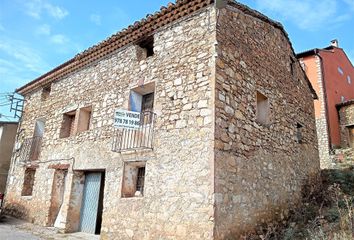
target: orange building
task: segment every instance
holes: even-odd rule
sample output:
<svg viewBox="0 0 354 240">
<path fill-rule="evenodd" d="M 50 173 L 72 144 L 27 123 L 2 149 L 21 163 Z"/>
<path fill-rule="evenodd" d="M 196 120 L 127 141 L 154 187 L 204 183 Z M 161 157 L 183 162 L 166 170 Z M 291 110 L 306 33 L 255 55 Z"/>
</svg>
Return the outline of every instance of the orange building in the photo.
<svg viewBox="0 0 354 240">
<path fill-rule="evenodd" d="M 318 96 L 318 100 L 314 100 L 318 140 L 321 163 L 321 167 L 327 167 L 331 162 L 331 154 L 333 150 L 342 146 L 344 141 L 341 137 L 341 132 L 340 119 L 337 108 L 345 102 L 349 102 L 354 99 L 354 67 L 349 59 L 343 49 L 339 48 L 337 40 L 332 40 L 330 46 L 322 49 L 313 49 L 296 55 L 299 60 L 310 81 Z"/>
</svg>

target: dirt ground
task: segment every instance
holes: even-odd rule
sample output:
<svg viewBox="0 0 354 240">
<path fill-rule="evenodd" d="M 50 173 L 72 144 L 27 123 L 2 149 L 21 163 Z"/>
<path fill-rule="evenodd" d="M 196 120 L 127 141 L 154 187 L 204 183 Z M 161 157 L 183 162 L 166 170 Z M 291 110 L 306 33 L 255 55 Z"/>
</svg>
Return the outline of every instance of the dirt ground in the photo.
<svg viewBox="0 0 354 240">
<path fill-rule="evenodd" d="M 0 239 L 3 240 L 61 240 L 65 239 L 72 240 L 98 240 L 100 235 L 95 235 L 78 232 L 79 233 L 65 234 L 59 233 L 57 229 L 53 228 L 48 228 L 35 225 L 12 217 L 6 216 L 2 216 L 0 219 Z"/>
</svg>

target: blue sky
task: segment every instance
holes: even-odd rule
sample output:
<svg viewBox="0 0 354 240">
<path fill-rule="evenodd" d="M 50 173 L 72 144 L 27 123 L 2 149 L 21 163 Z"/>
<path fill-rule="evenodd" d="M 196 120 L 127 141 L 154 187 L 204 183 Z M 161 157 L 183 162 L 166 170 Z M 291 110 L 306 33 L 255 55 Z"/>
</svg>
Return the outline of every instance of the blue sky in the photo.
<svg viewBox="0 0 354 240">
<path fill-rule="evenodd" d="M 7 111 L 8 106 L 2 107 L 3 97 L 2 92 L 12 92 L 17 88 L 50 70 L 56 66 L 68 60 L 80 52 L 144 17 L 148 14 L 159 10 L 161 5 L 167 5 L 168 0 L 157 0 L 151 1 L 141 0 L 119 1 L 108 0 L 102 1 L 88 0 L 84 1 L 60 0 L 0 0 L 0 113 L 7 116 L 13 115 Z M 295 0 L 241 0 L 241 2 L 265 14 L 269 17 L 282 23 L 288 33 L 296 52 L 300 52 L 308 49 L 326 47 L 331 40 L 337 38 L 341 47 L 345 50 L 349 57 L 354 61 L 354 0 L 305 0 L 301 1 Z M 12 120 L 4 117 L 0 120 Z"/>
</svg>

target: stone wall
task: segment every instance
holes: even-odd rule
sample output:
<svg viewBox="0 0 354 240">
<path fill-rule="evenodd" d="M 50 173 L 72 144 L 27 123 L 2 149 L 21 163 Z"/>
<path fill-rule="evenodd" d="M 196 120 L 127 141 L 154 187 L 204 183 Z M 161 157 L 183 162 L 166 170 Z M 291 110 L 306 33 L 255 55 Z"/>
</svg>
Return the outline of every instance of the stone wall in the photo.
<svg viewBox="0 0 354 240">
<path fill-rule="evenodd" d="M 354 128 L 354 102 L 350 104 L 342 106 L 339 110 L 338 109 L 340 121 L 341 139 L 341 146 L 344 147 L 354 147 L 354 142 L 351 142 L 350 138 Z"/>
<path fill-rule="evenodd" d="M 45 120 L 45 129 L 39 161 L 30 163 L 28 167 L 36 168 L 33 196 L 20 196 L 26 167 L 18 156 L 14 156 L 14 174 L 10 177 L 6 201 L 6 208 L 8 212 L 43 225 L 52 224 L 54 207 L 51 198 L 56 165 L 68 167 L 63 202 L 56 225 L 68 232 L 77 231 L 86 171 L 105 171 L 101 239 L 236 239 L 243 232 L 254 229 L 257 224 L 284 217 L 288 209 L 297 203 L 303 185 L 318 175 L 319 166 L 311 92 L 298 63 L 294 61 L 294 55 L 287 39 L 279 28 L 241 12 L 231 6 L 221 10 L 217 10 L 211 5 L 154 32 L 154 55 L 145 59 L 139 46 L 130 44 L 114 52 L 100 60 L 52 84 L 50 95 L 43 99 L 41 89 L 26 95 L 25 111 L 23 116 L 21 138 L 32 137 L 36 119 Z M 155 98 L 154 102 L 155 122 L 149 124 L 154 127 L 153 150 L 140 150 L 117 153 L 111 150 L 116 131 L 113 126 L 113 118 L 115 109 L 129 109 L 129 97 L 132 89 L 142 88 L 154 86 Z M 124 197 L 122 193 L 124 172 L 134 171 L 135 166 L 145 166 L 144 197 Z M 256 121 L 257 91 L 268 100 L 263 105 L 270 115 L 265 118 L 268 122 L 263 125 Z M 78 126 L 81 109 L 91 109 L 91 117 L 88 130 L 80 132 Z M 64 115 L 70 113 L 76 116 L 65 135 L 61 134 Z"/>
<path fill-rule="evenodd" d="M 70 164 L 66 182 L 70 183 L 64 194 L 64 210 L 59 214 L 64 222 L 59 223 L 68 231 L 77 231 L 77 221 L 71 222 L 71 217 L 78 214 L 77 210 L 80 194 L 77 185 L 82 184 L 83 179 L 77 176 L 88 170 L 105 170 L 106 177 L 103 208 L 102 239 L 184 239 L 188 238 L 201 239 L 211 239 L 213 234 L 213 128 L 213 97 L 212 84 L 214 76 L 215 11 L 211 5 L 156 31 L 154 35 L 154 55 L 138 62 L 136 45 L 129 45 L 94 63 L 52 84 L 50 96 L 42 101 L 40 89 L 27 95 L 22 124 L 21 139 L 32 137 L 36 119 L 45 119 L 45 131 L 36 174 L 32 196 L 21 196 L 25 168 L 17 155 L 14 156 L 15 170 L 10 179 L 7 191 L 6 206 L 8 212 L 43 225 L 54 222 L 49 214 L 52 187 L 55 170 L 50 168 L 50 164 Z M 154 132 L 154 150 L 122 153 L 116 153 L 111 151 L 114 134 L 113 121 L 114 111 L 119 108 L 128 110 L 130 89 L 146 84 L 155 82 L 155 94 L 154 111 L 157 115 Z M 146 169 L 144 197 L 122 198 L 121 194 L 123 166 L 126 161 L 146 161 Z M 90 105 L 92 110 L 89 130 L 64 138 L 59 137 L 64 114 Z"/>
<path fill-rule="evenodd" d="M 279 220 L 286 216 L 288 209 L 294 207 L 299 202 L 303 186 L 309 182 L 317 179 L 319 171 L 319 164 L 313 102 L 312 96 L 300 66 L 297 62 L 288 40 L 280 29 L 255 17 L 243 13 L 231 6 L 219 11 L 217 27 L 217 53 L 218 57 L 216 62 L 215 163 L 215 239 L 236 239 L 244 232 L 254 229 L 257 224 L 261 224 L 273 220 Z M 264 124 L 257 121 L 257 91 L 268 98 L 269 104 L 269 122 Z M 297 138 L 302 135 L 302 140 Z"/>
</svg>

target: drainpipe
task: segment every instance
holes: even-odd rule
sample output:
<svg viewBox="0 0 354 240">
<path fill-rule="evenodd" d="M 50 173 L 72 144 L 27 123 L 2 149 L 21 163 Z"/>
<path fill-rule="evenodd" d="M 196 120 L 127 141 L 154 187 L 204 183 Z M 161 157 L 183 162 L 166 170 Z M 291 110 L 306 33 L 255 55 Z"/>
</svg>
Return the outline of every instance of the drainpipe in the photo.
<svg viewBox="0 0 354 240">
<path fill-rule="evenodd" d="M 329 122 L 328 109 L 328 102 L 326 84 L 325 80 L 325 75 L 323 63 L 323 58 L 321 57 L 319 49 L 315 49 L 315 55 L 319 57 L 320 61 L 321 75 L 321 81 L 323 85 L 323 93 L 325 110 L 326 114 L 325 115 L 327 123 L 326 125 L 328 133 L 328 144 L 329 150 L 332 150 L 331 143 L 331 135 Z"/>
</svg>

